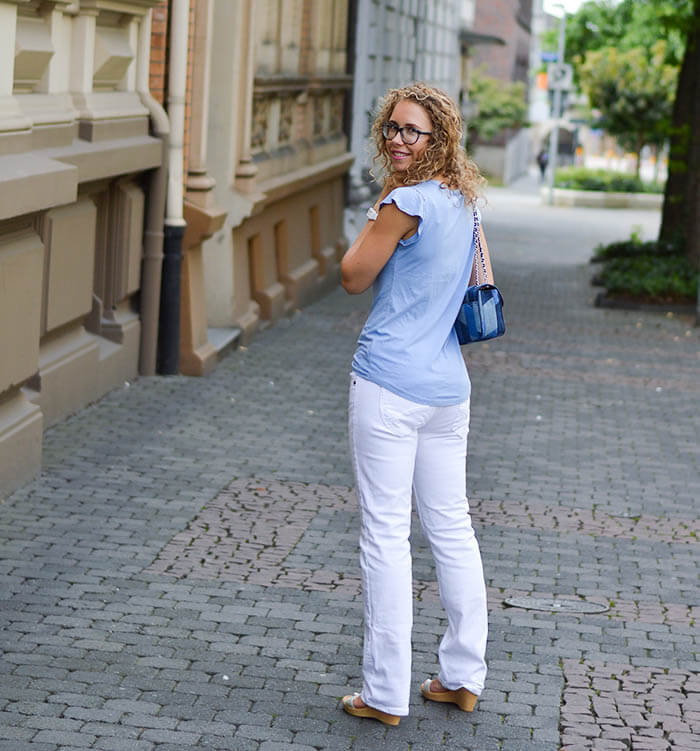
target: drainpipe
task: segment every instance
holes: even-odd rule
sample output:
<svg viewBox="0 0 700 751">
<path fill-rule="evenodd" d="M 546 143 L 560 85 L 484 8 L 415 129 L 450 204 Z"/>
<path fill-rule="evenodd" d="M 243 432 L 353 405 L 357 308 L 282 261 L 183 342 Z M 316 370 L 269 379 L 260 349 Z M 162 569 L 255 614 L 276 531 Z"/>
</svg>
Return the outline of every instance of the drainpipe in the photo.
<svg viewBox="0 0 700 751">
<path fill-rule="evenodd" d="M 150 172 L 148 191 L 148 202 L 146 210 L 140 301 L 141 331 L 139 370 L 141 375 L 154 375 L 156 371 L 159 314 L 163 255 L 163 232 L 167 187 L 167 161 L 170 126 L 167 114 L 160 104 L 151 96 L 149 89 L 149 72 L 147 62 L 150 56 L 151 30 L 151 12 L 149 12 L 141 24 L 139 43 L 139 57 L 140 65 L 137 72 L 137 90 L 143 104 L 149 112 L 151 134 L 162 141 L 162 156 L 160 166 Z"/>
<path fill-rule="evenodd" d="M 168 151 L 168 180 L 160 309 L 160 321 L 158 369 L 161 374 L 169 375 L 178 373 L 180 328 L 180 302 L 182 251 L 182 241 L 186 224 L 183 218 L 184 178 L 184 137 L 189 17 L 189 0 L 172 0 L 170 15 L 170 50 L 168 60 L 168 74 L 169 80 L 167 105 L 171 128 Z"/>
</svg>

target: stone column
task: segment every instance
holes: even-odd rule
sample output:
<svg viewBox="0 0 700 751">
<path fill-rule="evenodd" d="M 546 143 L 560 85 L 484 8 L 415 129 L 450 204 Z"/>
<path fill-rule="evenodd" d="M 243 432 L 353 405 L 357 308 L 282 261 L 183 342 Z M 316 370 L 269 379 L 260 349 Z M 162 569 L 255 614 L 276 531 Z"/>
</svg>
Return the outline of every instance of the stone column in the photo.
<svg viewBox="0 0 700 751">
<path fill-rule="evenodd" d="M 255 17 L 252 0 L 241 0 L 239 15 L 239 37 L 240 51 L 238 77 L 238 94 L 242 107 L 242 116 L 238 123 L 238 134 L 236 154 L 237 158 L 235 174 L 235 188 L 248 192 L 255 192 L 255 178 L 258 168 L 254 165 L 250 152 L 255 64 L 255 54 L 254 47 L 255 31 L 254 27 Z"/>
<path fill-rule="evenodd" d="M 216 181 L 207 173 L 207 139 L 213 8 L 213 0 L 195 0 L 195 6 L 190 115 L 190 139 L 184 210 L 187 227 L 183 241 L 183 257 L 181 293 L 180 340 L 180 371 L 188 375 L 203 375 L 211 371 L 216 364 L 217 353 L 207 334 L 207 313 L 202 242 L 223 226 L 226 214 L 216 203 L 214 191 Z"/>
</svg>

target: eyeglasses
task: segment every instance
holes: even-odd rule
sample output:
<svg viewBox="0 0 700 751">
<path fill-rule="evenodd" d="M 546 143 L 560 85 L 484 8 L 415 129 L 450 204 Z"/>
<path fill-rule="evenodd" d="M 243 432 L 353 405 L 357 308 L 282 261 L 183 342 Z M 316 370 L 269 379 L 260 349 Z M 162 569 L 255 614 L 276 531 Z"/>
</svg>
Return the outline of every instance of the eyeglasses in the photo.
<svg viewBox="0 0 700 751">
<path fill-rule="evenodd" d="M 382 134 L 385 139 L 392 141 L 399 132 L 402 142 L 407 145 L 413 145 L 417 142 L 421 135 L 431 135 L 433 132 L 422 131 L 412 126 L 407 126 L 399 127 L 396 123 L 389 121 L 382 124 Z"/>
</svg>

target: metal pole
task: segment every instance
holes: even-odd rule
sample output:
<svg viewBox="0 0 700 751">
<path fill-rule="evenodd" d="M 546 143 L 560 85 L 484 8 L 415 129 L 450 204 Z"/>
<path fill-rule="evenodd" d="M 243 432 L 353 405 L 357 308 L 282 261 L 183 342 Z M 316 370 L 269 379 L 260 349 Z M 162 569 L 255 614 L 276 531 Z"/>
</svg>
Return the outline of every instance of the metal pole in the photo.
<svg viewBox="0 0 700 751">
<path fill-rule="evenodd" d="M 553 193 L 554 189 L 554 180 L 558 157 L 559 127 L 559 121 L 562 115 L 561 111 L 562 91 L 558 86 L 554 91 L 553 113 L 554 117 L 554 124 L 550 134 L 548 184 L 549 191 L 548 200 L 549 205 L 553 205 L 554 199 Z M 558 64 L 564 64 L 566 18 L 567 18 L 564 6 L 558 5 L 562 10 L 562 14 L 559 32 L 558 51 Z"/>
</svg>

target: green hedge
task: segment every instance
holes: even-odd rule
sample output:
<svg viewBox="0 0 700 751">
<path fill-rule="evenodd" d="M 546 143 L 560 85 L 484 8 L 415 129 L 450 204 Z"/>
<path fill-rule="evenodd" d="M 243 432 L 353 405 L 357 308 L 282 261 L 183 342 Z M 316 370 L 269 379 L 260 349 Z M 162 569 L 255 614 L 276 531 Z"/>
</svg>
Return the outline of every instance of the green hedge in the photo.
<svg viewBox="0 0 700 751">
<path fill-rule="evenodd" d="M 613 192 L 641 193 L 663 193 L 663 186 L 658 183 L 646 183 L 634 175 L 601 169 L 592 169 L 581 167 L 570 167 L 555 170 L 555 187 L 567 189 Z"/>
<path fill-rule="evenodd" d="M 600 281 L 609 293 L 643 298 L 658 302 L 681 301 L 692 301 L 697 298 L 698 282 L 698 274 L 685 256 L 660 257 L 647 255 L 630 258 L 618 258 L 608 261 L 601 272 Z"/>
<path fill-rule="evenodd" d="M 637 237 L 633 236 L 628 240 L 615 242 L 608 245 L 599 245 L 594 249 L 593 262 L 601 262 L 615 258 L 633 258 L 641 256 L 681 256 L 685 252 L 675 243 L 660 243 L 656 241 L 647 241 L 643 242 Z"/>
<path fill-rule="evenodd" d="M 614 295 L 644 299 L 650 302 L 691 302 L 697 299 L 698 289 L 698 273 L 681 247 L 667 243 L 661 244 L 655 241 L 642 242 L 634 236 L 628 240 L 596 247 L 592 261 L 602 262 L 601 272 L 595 276 L 595 282 L 605 287 L 607 292 Z"/>
</svg>

